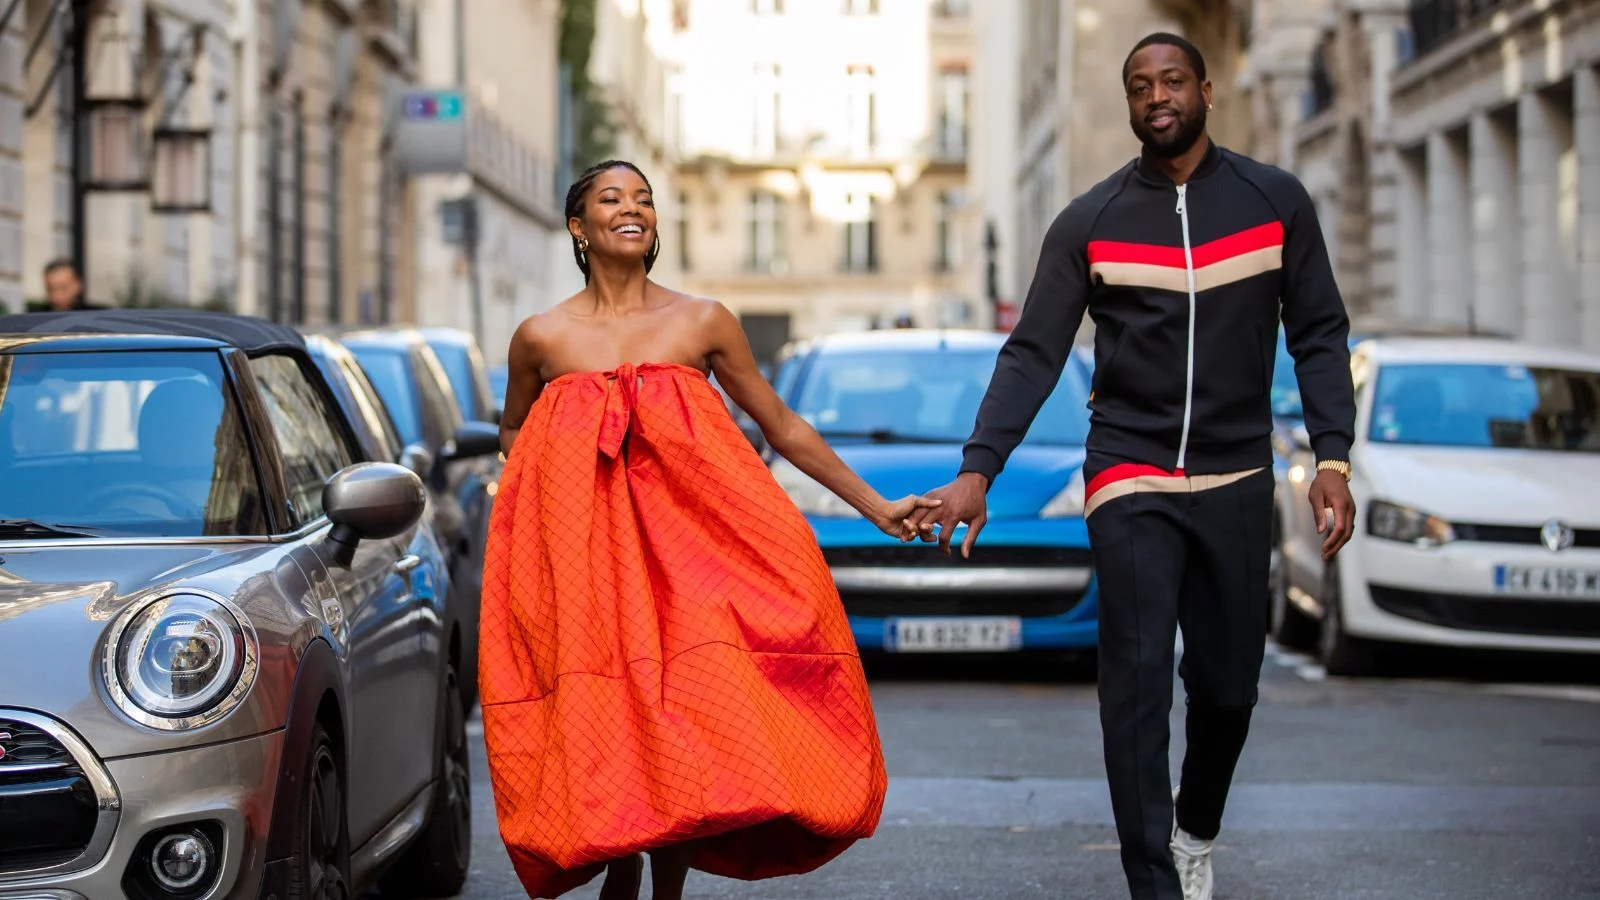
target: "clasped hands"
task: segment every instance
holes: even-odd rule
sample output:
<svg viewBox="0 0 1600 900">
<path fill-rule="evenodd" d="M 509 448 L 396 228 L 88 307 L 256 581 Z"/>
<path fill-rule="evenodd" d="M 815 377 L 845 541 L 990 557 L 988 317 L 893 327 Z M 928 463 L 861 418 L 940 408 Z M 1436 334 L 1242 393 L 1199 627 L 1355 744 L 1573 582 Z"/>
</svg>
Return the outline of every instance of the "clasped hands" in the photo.
<svg viewBox="0 0 1600 900">
<path fill-rule="evenodd" d="M 877 523 L 881 529 L 905 542 L 919 539 L 926 543 L 938 542 L 939 551 L 949 554 L 953 536 L 959 524 L 966 523 L 967 529 L 960 546 L 963 558 L 968 557 L 986 521 L 986 506 L 987 480 L 982 475 L 970 472 L 961 474 L 953 481 L 924 495 L 908 497 L 892 505 L 893 517 Z"/>
</svg>

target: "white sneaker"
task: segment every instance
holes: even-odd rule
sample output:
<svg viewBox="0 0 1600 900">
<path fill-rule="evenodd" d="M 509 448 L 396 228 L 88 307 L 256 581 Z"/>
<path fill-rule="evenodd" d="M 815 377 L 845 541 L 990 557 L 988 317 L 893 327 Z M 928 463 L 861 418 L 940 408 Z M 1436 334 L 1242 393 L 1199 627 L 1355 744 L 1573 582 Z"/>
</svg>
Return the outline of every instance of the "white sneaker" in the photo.
<svg viewBox="0 0 1600 900">
<path fill-rule="evenodd" d="M 1170 843 L 1170 848 L 1183 892 L 1184 900 L 1211 900 L 1213 891 L 1213 879 L 1210 855 L 1214 842 L 1196 838 L 1179 828 L 1174 817 L 1173 834 Z M 1173 797 L 1176 805 L 1178 793 L 1175 789 Z"/>
</svg>

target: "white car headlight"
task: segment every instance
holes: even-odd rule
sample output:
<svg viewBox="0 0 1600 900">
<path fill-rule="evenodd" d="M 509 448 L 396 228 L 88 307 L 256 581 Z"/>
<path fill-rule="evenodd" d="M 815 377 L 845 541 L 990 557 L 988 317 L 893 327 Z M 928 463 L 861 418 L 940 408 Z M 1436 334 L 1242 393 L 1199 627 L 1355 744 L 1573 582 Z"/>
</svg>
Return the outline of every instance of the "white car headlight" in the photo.
<svg viewBox="0 0 1600 900">
<path fill-rule="evenodd" d="M 123 612 L 109 634 L 103 661 L 103 675 L 109 692 L 121 710 L 136 721 L 165 731 L 199 727 L 218 720 L 237 706 L 252 685 L 258 663 L 258 640 L 246 617 L 221 596 L 188 590 L 164 595 Z"/>
<path fill-rule="evenodd" d="M 1066 486 L 1051 499 L 1040 511 L 1039 516 L 1043 518 L 1057 518 L 1081 515 L 1084 509 L 1085 499 L 1085 481 L 1081 467 L 1073 475 Z"/>
<path fill-rule="evenodd" d="M 1414 544 L 1421 547 L 1432 547 L 1453 541 L 1455 537 L 1452 526 L 1443 520 L 1410 508 L 1382 501 L 1375 501 L 1370 504 L 1368 515 L 1368 533 L 1374 537 Z"/>
<path fill-rule="evenodd" d="M 860 518 L 861 514 L 843 500 L 789 462 L 780 458 L 771 465 L 771 472 L 776 480 L 803 514 L 820 517 L 837 518 Z"/>
</svg>

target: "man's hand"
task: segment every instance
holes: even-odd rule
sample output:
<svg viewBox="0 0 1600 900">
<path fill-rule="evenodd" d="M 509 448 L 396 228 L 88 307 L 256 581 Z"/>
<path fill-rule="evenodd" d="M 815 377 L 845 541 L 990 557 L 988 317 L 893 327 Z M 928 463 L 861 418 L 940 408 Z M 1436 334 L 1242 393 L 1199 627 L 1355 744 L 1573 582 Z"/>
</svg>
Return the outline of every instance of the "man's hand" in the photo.
<svg viewBox="0 0 1600 900">
<path fill-rule="evenodd" d="M 1308 492 L 1309 500 L 1317 526 L 1318 534 L 1326 534 L 1322 549 L 1322 560 L 1330 561 L 1349 540 L 1353 532 L 1356 510 L 1354 501 L 1344 476 L 1334 471 L 1323 470 L 1317 473 Z M 1328 518 L 1331 511 L 1332 523 Z"/>
<path fill-rule="evenodd" d="M 912 531 L 926 543 L 937 539 L 940 551 L 949 554 L 953 533 L 958 524 L 967 522 L 968 528 L 961 545 L 962 556 L 968 559 L 979 533 L 986 523 L 986 502 L 987 480 L 980 474 L 970 472 L 960 474 L 953 482 L 927 493 L 926 499 L 941 501 L 939 507 L 918 509 L 906 520 Z"/>
</svg>

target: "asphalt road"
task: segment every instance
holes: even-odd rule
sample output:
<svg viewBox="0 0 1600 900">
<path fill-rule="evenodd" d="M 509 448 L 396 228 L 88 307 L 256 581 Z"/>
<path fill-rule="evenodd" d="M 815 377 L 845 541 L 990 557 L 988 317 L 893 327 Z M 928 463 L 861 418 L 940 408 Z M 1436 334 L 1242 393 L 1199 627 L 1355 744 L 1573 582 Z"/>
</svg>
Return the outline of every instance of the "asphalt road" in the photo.
<svg viewBox="0 0 1600 900">
<path fill-rule="evenodd" d="M 1215 856 L 1216 900 L 1445 900 L 1600 897 L 1600 665 L 1582 660 L 1554 664 L 1511 659 L 1430 659 L 1409 654 L 1406 668 L 1380 680 L 1333 680 L 1305 660 L 1270 649 L 1260 703 Z M 692 873 L 688 897 L 794 900 L 981 898 L 1126 898 L 1106 791 L 1093 677 L 1062 675 L 1054 668 L 926 659 L 871 668 L 874 698 L 892 784 L 878 834 L 814 874 L 749 884 Z M 475 868 L 463 897 L 484 900 L 523 897 L 497 835 L 479 725 L 474 721 Z M 1174 714 L 1174 761 L 1182 747 L 1181 706 Z M 593 900 L 598 881 L 567 896 Z"/>
</svg>

